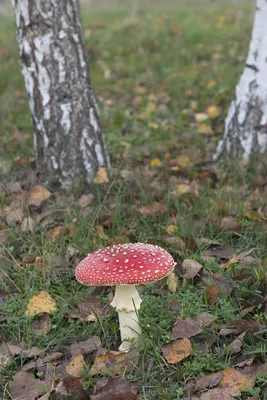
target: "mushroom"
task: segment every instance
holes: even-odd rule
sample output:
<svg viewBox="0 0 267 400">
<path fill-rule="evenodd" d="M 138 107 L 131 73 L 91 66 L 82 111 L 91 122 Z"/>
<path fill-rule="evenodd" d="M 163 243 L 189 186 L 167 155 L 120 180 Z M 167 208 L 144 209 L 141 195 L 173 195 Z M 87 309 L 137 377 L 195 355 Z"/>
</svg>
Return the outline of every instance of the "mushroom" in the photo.
<svg viewBox="0 0 267 400">
<path fill-rule="evenodd" d="M 121 351 L 128 351 L 130 348 L 130 340 L 137 342 L 141 331 L 138 320 L 138 312 L 142 301 L 135 287 L 135 285 L 155 282 L 167 276 L 173 270 L 175 263 L 171 255 L 164 249 L 156 245 L 139 243 L 125 244 L 114 245 L 94 251 L 81 261 L 76 268 L 75 274 L 78 281 L 83 284 L 89 286 L 107 286 L 116 285 L 115 295 L 111 304 L 118 311 L 121 339 L 122 343 L 119 349 Z"/>
</svg>

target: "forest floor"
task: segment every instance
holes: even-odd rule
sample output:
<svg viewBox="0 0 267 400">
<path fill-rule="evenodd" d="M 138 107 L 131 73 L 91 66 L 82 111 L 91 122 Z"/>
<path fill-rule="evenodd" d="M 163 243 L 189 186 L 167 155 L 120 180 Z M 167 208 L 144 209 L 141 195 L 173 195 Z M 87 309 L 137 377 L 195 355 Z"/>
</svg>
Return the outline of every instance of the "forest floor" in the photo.
<svg viewBox="0 0 267 400">
<path fill-rule="evenodd" d="M 88 190 L 66 195 L 60 191 L 51 193 L 35 176 L 32 138 L 27 98 L 20 70 L 13 21 L 7 17 L 1 21 L 0 36 L 0 142 L 0 262 L 1 274 L 0 303 L 1 307 L 0 354 L 2 395 L 4 399 L 35 399 L 44 394 L 43 399 L 138 399 L 149 400 L 202 399 L 267 399 L 267 296 L 266 271 L 267 169 L 266 160 L 248 163 L 229 160 L 228 166 L 213 166 L 210 161 L 224 127 L 224 119 L 245 60 L 249 42 L 253 11 L 251 6 L 239 8 L 221 6 L 214 2 L 209 7 L 181 8 L 176 11 L 141 11 L 136 22 L 126 23 L 126 12 L 83 14 L 84 39 L 91 65 L 93 83 L 100 107 L 102 123 L 112 163 L 112 173 L 109 180 L 102 174 Z M 86 288 L 74 279 L 74 268 L 86 254 L 102 246 L 127 242 L 147 242 L 160 245 L 170 252 L 177 263 L 172 279 L 140 287 L 143 303 L 140 311 L 141 343 L 138 352 L 133 349 L 127 356 L 109 352 L 118 350 L 120 341 L 117 313 L 108 306 L 115 288 Z"/>
</svg>

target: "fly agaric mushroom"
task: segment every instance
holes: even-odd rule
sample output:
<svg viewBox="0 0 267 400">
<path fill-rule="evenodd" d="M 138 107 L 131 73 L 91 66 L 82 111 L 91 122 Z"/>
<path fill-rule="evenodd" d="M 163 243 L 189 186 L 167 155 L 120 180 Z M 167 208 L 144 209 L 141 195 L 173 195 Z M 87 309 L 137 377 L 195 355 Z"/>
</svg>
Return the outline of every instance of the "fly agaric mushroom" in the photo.
<svg viewBox="0 0 267 400">
<path fill-rule="evenodd" d="M 138 243 L 126 244 L 113 245 L 106 248 L 100 249 L 90 254 L 78 264 L 75 271 L 76 279 L 81 283 L 88 286 L 107 286 L 116 285 L 115 295 L 111 305 L 116 308 L 119 316 L 119 323 L 122 343 L 119 350 L 124 351 L 128 351 L 130 347 L 129 340 L 134 339 L 136 342 L 141 332 L 138 320 L 138 311 L 142 301 L 134 285 L 155 282 L 167 276 L 173 270 L 175 263 L 171 255 L 164 249 L 154 245 Z"/>
</svg>

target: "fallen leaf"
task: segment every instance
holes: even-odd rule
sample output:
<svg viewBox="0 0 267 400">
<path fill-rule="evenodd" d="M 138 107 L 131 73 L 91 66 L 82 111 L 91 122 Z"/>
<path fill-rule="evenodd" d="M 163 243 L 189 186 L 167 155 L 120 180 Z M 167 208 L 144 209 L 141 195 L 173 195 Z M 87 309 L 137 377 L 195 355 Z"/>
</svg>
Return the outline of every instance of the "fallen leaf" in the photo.
<svg viewBox="0 0 267 400">
<path fill-rule="evenodd" d="M 189 184 L 187 183 L 183 183 L 181 184 L 177 184 L 174 191 L 173 190 L 173 195 L 177 196 L 182 197 L 186 195 L 190 194 L 194 196 L 198 196 L 199 195 L 198 186 L 193 183 Z"/>
<path fill-rule="evenodd" d="M 140 399 L 137 395 L 131 392 L 113 392 L 115 393 L 110 393 L 104 394 L 106 393 L 101 394 L 93 395 L 90 396 L 90 400 L 136 400 Z"/>
<path fill-rule="evenodd" d="M 195 317 L 194 318 L 194 319 L 197 323 L 199 327 L 204 328 L 202 327 L 206 327 L 212 324 L 216 318 L 212 315 L 207 312 L 202 312 L 204 313 L 201 313 Z"/>
<path fill-rule="evenodd" d="M 248 220 L 253 221 L 260 221 L 262 218 L 257 212 L 253 211 L 246 211 L 245 214 L 245 216 Z"/>
<path fill-rule="evenodd" d="M 167 235 L 163 237 L 164 242 L 168 244 L 169 245 L 173 246 L 176 250 L 182 250 L 186 249 L 186 245 L 184 241 L 179 237 L 173 236 L 167 236 Z"/>
<path fill-rule="evenodd" d="M 225 246 L 225 245 L 219 243 L 215 244 L 216 243 L 211 243 L 209 247 L 206 250 L 205 248 L 204 255 L 207 256 L 214 257 L 218 257 L 224 259 L 230 259 L 233 255 L 235 253 L 233 248 Z"/>
<path fill-rule="evenodd" d="M 215 119 L 220 116 L 220 110 L 217 106 L 213 105 L 212 105 L 208 107 L 207 112 L 208 116 L 212 119 Z"/>
<path fill-rule="evenodd" d="M 146 216 L 153 215 L 163 214 L 166 212 L 166 208 L 165 204 L 158 202 L 153 202 L 152 205 L 146 206 L 140 206 L 138 209 L 141 214 Z"/>
<path fill-rule="evenodd" d="M 92 336 L 92 337 L 85 341 L 73 342 L 70 346 L 70 352 L 72 356 L 75 356 L 80 354 L 87 355 L 97 350 L 101 347 L 101 341 L 99 337 L 97 336 Z"/>
<path fill-rule="evenodd" d="M 31 298 L 27 306 L 26 310 L 25 315 L 29 316 L 33 316 L 37 314 L 44 313 L 44 312 L 48 313 L 56 311 L 56 304 L 52 297 L 47 292 L 41 291 L 36 295 Z"/>
<path fill-rule="evenodd" d="M 150 167 L 153 168 L 159 167 L 161 166 L 161 162 L 159 158 L 153 158 L 150 162 Z"/>
<path fill-rule="evenodd" d="M 235 254 L 227 261 L 228 262 L 223 264 L 220 266 L 224 269 L 228 269 L 233 265 L 237 263 L 238 263 L 238 258 Z"/>
<path fill-rule="evenodd" d="M 52 400 L 76 400 L 74 399 L 81 400 L 87 400 L 91 399 L 91 398 L 88 393 L 83 387 L 81 381 L 81 380 L 76 377 L 69 376 L 65 376 L 60 379 L 60 381 L 55 388 L 51 393 L 49 399 Z"/>
<path fill-rule="evenodd" d="M 227 369 L 223 371 L 223 377 L 221 383 L 221 387 L 224 388 L 228 388 L 237 389 L 241 391 L 247 391 L 253 388 L 255 384 L 254 379 L 246 376 L 236 370 L 237 369 L 231 368 L 227 368 Z"/>
<path fill-rule="evenodd" d="M 189 339 L 188 338 L 184 338 L 181 340 L 179 340 L 171 344 L 163 346 L 162 349 L 163 355 L 169 364 L 176 364 L 183 360 L 184 359 L 190 356 L 191 352 L 191 343 Z"/>
<path fill-rule="evenodd" d="M 238 231 L 242 230 L 242 226 L 235 218 L 231 216 L 227 216 L 222 219 L 219 226 L 221 227 L 219 228 L 225 231 Z"/>
<path fill-rule="evenodd" d="M 94 195 L 91 193 L 87 194 L 89 195 L 84 194 L 79 198 L 78 203 L 81 208 L 84 208 L 90 205 L 94 198 Z"/>
<path fill-rule="evenodd" d="M 200 263 L 195 260 L 191 259 L 185 259 L 182 263 L 182 274 L 181 276 L 186 279 L 192 279 L 196 277 L 203 268 L 203 267 Z"/>
<path fill-rule="evenodd" d="M 222 389 L 223 388 L 215 388 L 217 389 L 212 389 L 201 395 L 200 399 L 198 400 L 235 400 L 233 399 L 241 393 L 237 390 L 230 389 L 226 388 Z"/>
<path fill-rule="evenodd" d="M 205 123 L 201 123 L 198 128 L 198 133 L 201 134 L 207 135 L 211 135 L 213 134 L 213 130 L 212 130 L 211 126 Z"/>
<path fill-rule="evenodd" d="M 31 207 L 35 207 L 38 208 L 47 200 L 51 197 L 52 193 L 43 186 L 41 185 L 34 185 L 30 190 L 28 201 L 28 205 Z"/>
<path fill-rule="evenodd" d="M 132 394 L 136 396 L 138 389 L 138 383 L 136 382 L 132 382 L 128 380 L 123 377 L 117 377 L 115 378 L 109 378 L 105 385 L 96 391 L 95 395 L 91 396 L 91 400 L 106 400 L 110 398 L 109 395 L 111 394 L 114 396 L 118 396 L 116 397 L 111 397 L 115 400 L 116 399 L 122 399 L 127 400 L 133 398 L 133 399 L 137 399 L 137 397 L 126 397 L 130 394 Z"/>
<path fill-rule="evenodd" d="M 190 163 L 190 158 L 188 156 L 184 155 L 179 155 L 176 160 L 177 164 L 177 166 L 178 166 L 180 170 L 184 170 Z"/>
<path fill-rule="evenodd" d="M 204 390 L 202 389 L 212 388 L 218 385 L 221 381 L 223 376 L 223 372 L 219 370 L 219 372 L 208 374 L 204 376 L 188 382 L 186 386 L 187 391 L 191 394 L 195 393 L 196 392 Z"/>
<path fill-rule="evenodd" d="M 251 320 L 230 320 L 229 323 L 231 325 L 240 333 L 242 333 L 246 331 L 252 333 L 257 332 L 265 327 L 258 322 L 259 321 Z"/>
<path fill-rule="evenodd" d="M 106 169 L 104 168 L 100 168 L 97 172 L 95 178 L 94 176 L 93 182 L 97 184 L 101 184 L 108 183 L 109 181 L 108 175 Z"/>
<path fill-rule="evenodd" d="M 27 358 L 31 358 L 35 357 L 33 358 L 40 356 L 43 352 L 43 350 L 37 347 L 32 347 L 32 348 L 24 350 L 22 350 L 20 354 L 26 357 Z"/>
<path fill-rule="evenodd" d="M 173 293 L 175 293 L 177 291 L 178 287 L 178 279 L 174 272 L 172 272 L 168 275 L 167 280 L 167 282 L 166 283 L 169 291 Z"/>
<path fill-rule="evenodd" d="M 167 225 L 166 232 L 169 234 L 167 235 L 171 235 L 175 233 L 176 231 L 177 233 L 178 227 L 174 225 L 169 225 L 168 227 Z"/>
<path fill-rule="evenodd" d="M 7 241 L 8 237 L 8 233 L 5 231 L 0 231 L 0 244 L 5 245 Z"/>
<path fill-rule="evenodd" d="M 207 298 L 208 304 L 211 305 L 212 305 L 216 304 L 220 296 L 221 292 L 220 288 L 214 285 L 211 285 L 213 286 L 209 286 L 205 291 L 205 294 Z"/>
<path fill-rule="evenodd" d="M 88 296 L 80 301 L 77 305 L 79 313 L 79 317 L 81 321 L 92 322 L 93 322 L 97 321 L 99 317 L 104 315 L 103 305 L 101 300 L 93 296 Z"/>
<path fill-rule="evenodd" d="M 69 230 L 66 226 L 62 225 L 58 225 L 60 226 L 55 226 L 51 228 L 47 231 L 47 236 L 53 240 L 57 240 L 69 234 Z"/>
<path fill-rule="evenodd" d="M 136 349 L 133 349 L 128 352 L 124 353 L 112 351 L 108 351 L 96 357 L 92 366 L 90 370 L 90 374 L 92 375 L 100 374 L 113 376 L 118 375 L 123 375 L 127 371 L 133 368 L 137 363 L 139 359 L 139 355 Z"/>
<path fill-rule="evenodd" d="M 10 392 L 13 400 L 25 400 L 34 399 L 38 397 L 47 392 L 45 382 L 35 378 L 33 374 L 28 373 L 24 371 L 18 371 L 14 376 L 10 384 Z"/>
<path fill-rule="evenodd" d="M 20 345 L 8 342 L 4 343 L 3 342 L 0 346 L 0 366 L 4 366 L 8 364 L 13 358 L 16 355 L 20 354 L 20 353 L 22 349 Z"/>
<path fill-rule="evenodd" d="M 233 355 L 238 354 L 241 350 L 243 346 L 243 342 L 245 337 L 247 333 L 246 331 L 242 333 L 231 343 L 230 343 L 229 347 L 231 355 Z"/>
<path fill-rule="evenodd" d="M 84 356 L 81 354 L 78 355 L 73 357 L 73 358 L 70 362 L 66 367 L 66 369 L 67 373 L 75 377 L 81 377 L 82 372 L 84 369 L 86 365 L 85 363 Z"/>
<path fill-rule="evenodd" d="M 97 237 L 98 235 L 100 239 L 105 240 L 109 240 L 109 237 L 105 234 L 104 229 L 105 228 L 101 225 L 97 225 L 96 227 L 96 231 Z"/>
<path fill-rule="evenodd" d="M 38 333 L 39 334 L 45 335 L 49 333 L 51 328 L 51 320 L 49 314 L 46 312 L 44 312 L 39 318 L 35 318 L 31 323 L 32 330 Z"/>
<path fill-rule="evenodd" d="M 19 208 L 12 210 L 8 212 L 6 217 L 6 221 L 9 226 L 11 226 L 17 223 L 22 221 L 24 216 L 24 212 L 22 207 L 19 207 Z"/>
<path fill-rule="evenodd" d="M 23 219 L 20 228 L 21 232 L 33 232 L 35 227 L 35 222 L 29 215 L 28 217 Z"/>
<path fill-rule="evenodd" d="M 193 336 L 197 335 L 202 332 L 202 331 L 195 321 L 191 319 L 187 318 L 184 321 L 182 318 L 178 317 L 176 321 L 172 330 L 171 335 L 174 339 L 185 338 L 189 338 Z"/>
<path fill-rule="evenodd" d="M 209 115 L 206 113 L 196 113 L 195 116 L 195 120 L 198 122 L 203 122 L 209 119 Z"/>
</svg>

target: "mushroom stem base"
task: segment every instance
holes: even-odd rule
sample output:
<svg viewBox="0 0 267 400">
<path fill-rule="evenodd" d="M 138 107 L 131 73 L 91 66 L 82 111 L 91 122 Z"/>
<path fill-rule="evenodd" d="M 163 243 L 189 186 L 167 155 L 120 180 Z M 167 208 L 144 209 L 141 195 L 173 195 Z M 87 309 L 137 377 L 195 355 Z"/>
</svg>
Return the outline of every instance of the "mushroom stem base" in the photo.
<svg viewBox="0 0 267 400">
<path fill-rule="evenodd" d="M 118 313 L 121 337 L 122 342 L 119 348 L 120 351 L 127 351 L 129 350 L 131 345 L 129 341 L 130 340 L 134 339 L 137 345 L 138 343 L 138 338 L 141 333 L 141 329 L 138 320 L 138 316 L 137 311 L 127 312 L 123 311 L 119 311 Z"/>
</svg>

